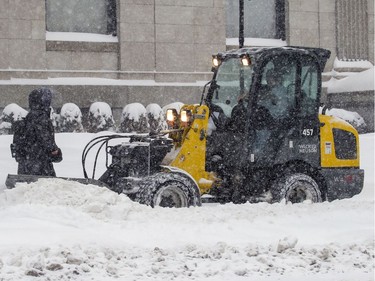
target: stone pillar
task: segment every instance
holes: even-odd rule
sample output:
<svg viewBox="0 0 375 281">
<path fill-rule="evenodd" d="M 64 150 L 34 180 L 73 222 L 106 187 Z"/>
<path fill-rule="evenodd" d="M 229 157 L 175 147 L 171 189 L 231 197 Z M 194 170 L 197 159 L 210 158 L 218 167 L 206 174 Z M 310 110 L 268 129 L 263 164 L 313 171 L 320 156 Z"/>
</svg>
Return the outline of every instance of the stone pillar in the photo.
<svg viewBox="0 0 375 281">
<path fill-rule="evenodd" d="M 195 66 L 194 71 L 199 72 L 203 72 L 210 71 L 212 66 L 212 54 L 225 51 L 226 49 L 226 18 L 224 2 L 223 0 L 197 0 L 195 1 L 191 1 L 196 3 L 194 7 L 194 42 L 195 46 L 194 50 L 195 54 L 194 53 Z"/>
<path fill-rule="evenodd" d="M 320 47 L 319 36 L 319 0 L 288 0 L 288 6 L 289 16 L 287 26 L 289 26 L 288 41 L 289 45 L 301 46 L 316 47 Z"/>
<path fill-rule="evenodd" d="M 123 71 L 152 72 L 155 70 L 155 5 L 155 0 L 140 0 L 136 1 L 128 0 L 119 0 L 118 23 L 120 51 L 119 70 Z M 149 77 L 145 77 L 142 79 L 153 79 L 153 76 Z M 119 77 L 122 78 L 129 78 L 127 77 Z"/>
<path fill-rule="evenodd" d="M 211 55 L 219 51 L 225 51 L 225 13 L 223 0 L 206 0 L 184 1 L 155 0 L 155 48 L 156 60 L 155 69 L 157 74 L 156 79 L 162 81 L 178 81 L 182 82 L 193 81 L 198 77 L 192 74 L 198 72 L 206 72 L 210 71 L 211 65 Z"/>
<path fill-rule="evenodd" d="M 354 1 L 350 0 L 336 0 L 336 16 L 337 34 L 336 38 L 337 42 L 337 55 L 340 60 L 360 59 L 369 60 L 369 45 L 368 34 L 369 36 L 368 23 L 367 4 L 368 0 L 358 0 Z"/>
<path fill-rule="evenodd" d="M 0 80 L 6 79 L 10 79 L 9 73 L 5 70 L 9 68 L 9 12 L 8 14 L 9 6 L 9 1 L 11 0 L 0 0 L 0 8 L 1 6 L 0 13 L 0 59 Z"/>
<path fill-rule="evenodd" d="M 8 29 L 5 36 L 8 38 L 8 47 L 9 67 L 13 69 L 23 69 L 44 70 L 46 66 L 46 54 L 45 31 L 45 0 L 31 0 L 27 1 L 21 0 L 10 0 L 8 1 L 0 0 L 1 10 L 8 14 Z M 8 6 L 8 9 L 3 9 L 4 5 Z"/>
<path fill-rule="evenodd" d="M 211 53 L 225 50 L 225 14 L 223 0 L 196 0 L 192 1 L 152 0 L 119 0 L 119 10 L 118 23 L 120 51 L 119 70 L 121 71 L 120 78 L 130 78 L 132 74 L 135 78 L 171 82 L 185 82 L 207 79 L 198 72 L 210 72 Z"/>
<path fill-rule="evenodd" d="M 190 1 L 156 1 L 155 12 L 156 44 L 156 72 L 193 72 L 195 67 L 194 60 L 194 7 L 190 5 Z"/>
<path fill-rule="evenodd" d="M 369 43 L 368 47 L 369 53 L 369 60 L 373 65 L 374 63 L 374 23 L 374 0 L 368 0 L 368 39 Z"/>
<path fill-rule="evenodd" d="M 336 56 L 336 32 L 335 9 L 335 0 L 319 0 L 319 46 L 323 48 L 331 50 L 331 56 L 329 60 L 326 65 L 326 70 L 328 71 L 332 69 L 334 60 Z"/>
</svg>

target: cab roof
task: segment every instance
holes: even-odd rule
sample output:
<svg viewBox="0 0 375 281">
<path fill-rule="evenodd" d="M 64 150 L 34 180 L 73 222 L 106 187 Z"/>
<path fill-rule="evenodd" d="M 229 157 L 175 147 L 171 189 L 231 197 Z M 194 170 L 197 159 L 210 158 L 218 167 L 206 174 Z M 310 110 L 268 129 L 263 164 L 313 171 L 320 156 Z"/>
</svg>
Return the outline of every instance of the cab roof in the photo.
<svg viewBox="0 0 375 281">
<path fill-rule="evenodd" d="M 241 57 L 246 55 L 255 59 L 256 60 L 261 57 L 267 55 L 297 54 L 307 54 L 311 55 L 317 59 L 323 72 L 326 63 L 329 58 L 331 53 L 329 50 L 321 48 L 304 47 L 292 46 L 286 46 L 284 47 L 250 47 L 232 50 L 225 52 L 218 53 L 217 56 L 224 60 L 227 58 Z"/>
</svg>

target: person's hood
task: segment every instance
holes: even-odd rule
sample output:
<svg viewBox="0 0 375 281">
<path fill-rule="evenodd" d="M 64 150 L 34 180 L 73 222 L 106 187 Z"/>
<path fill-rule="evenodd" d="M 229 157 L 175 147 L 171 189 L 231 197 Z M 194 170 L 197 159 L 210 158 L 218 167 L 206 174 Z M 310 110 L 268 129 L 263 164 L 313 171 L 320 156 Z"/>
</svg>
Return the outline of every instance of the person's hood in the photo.
<svg viewBox="0 0 375 281">
<path fill-rule="evenodd" d="M 52 97 L 52 93 L 50 89 L 46 88 L 40 88 L 32 91 L 29 95 L 29 106 L 30 110 L 49 110 L 50 108 Z"/>
</svg>

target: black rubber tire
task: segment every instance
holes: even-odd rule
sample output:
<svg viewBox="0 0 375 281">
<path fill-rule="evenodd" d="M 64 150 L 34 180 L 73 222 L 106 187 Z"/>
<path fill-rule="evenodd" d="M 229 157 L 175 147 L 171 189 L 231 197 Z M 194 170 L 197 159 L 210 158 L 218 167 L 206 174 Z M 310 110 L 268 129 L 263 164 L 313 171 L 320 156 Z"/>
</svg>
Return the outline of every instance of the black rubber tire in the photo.
<svg viewBox="0 0 375 281">
<path fill-rule="evenodd" d="M 273 198 L 273 202 L 280 202 L 285 199 L 285 203 L 301 203 L 305 201 L 305 200 L 309 200 L 313 203 L 317 203 L 322 201 L 322 197 L 321 192 L 317 183 L 313 178 L 305 174 L 301 173 L 295 173 L 291 174 L 287 174 L 280 178 L 275 180 L 272 185 L 270 190 Z"/>
<path fill-rule="evenodd" d="M 174 207 L 178 208 L 182 207 L 201 206 L 201 200 L 198 187 L 196 186 L 194 182 L 180 173 L 170 172 L 161 172 L 146 178 L 140 185 L 140 188 L 136 195 L 135 200 L 140 203 L 154 207 L 156 206 L 167 207 Z"/>
</svg>

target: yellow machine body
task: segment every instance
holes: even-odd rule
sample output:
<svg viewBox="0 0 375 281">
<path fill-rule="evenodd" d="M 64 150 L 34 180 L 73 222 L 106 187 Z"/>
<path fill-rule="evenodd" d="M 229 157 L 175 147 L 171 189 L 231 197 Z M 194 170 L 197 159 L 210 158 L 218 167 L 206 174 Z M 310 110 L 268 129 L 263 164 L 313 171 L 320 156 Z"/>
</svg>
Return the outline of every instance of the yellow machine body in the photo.
<svg viewBox="0 0 375 281">
<path fill-rule="evenodd" d="M 320 129 L 320 139 L 321 161 L 321 168 L 334 168 L 345 167 L 356 168 L 360 166 L 359 151 L 359 138 L 358 133 L 356 129 L 346 122 L 338 118 L 331 116 L 323 115 L 319 115 L 319 119 L 322 125 Z M 336 143 L 334 137 L 333 133 L 334 129 L 338 129 L 349 133 L 355 138 L 355 151 L 351 159 L 340 159 L 337 155 Z"/>
<path fill-rule="evenodd" d="M 182 110 L 187 109 L 193 113 L 193 120 L 191 124 L 181 128 L 181 131 L 174 136 L 175 144 L 175 148 L 178 152 L 173 161 L 169 165 L 187 171 L 195 180 L 199 187 L 201 194 L 207 193 L 211 188 L 215 181 L 217 180 L 214 173 L 208 172 L 205 170 L 206 154 L 206 142 L 209 114 L 209 110 L 207 106 L 203 105 L 200 106 L 196 105 L 186 105 L 180 109 Z"/>
<path fill-rule="evenodd" d="M 181 125 L 177 132 L 170 135 L 174 140 L 175 152 L 173 159 L 168 165 L 179 168 L 190 174 L 198 184 L 201 194 L 208 193 L 212 187 L 220 185 L 220 179 L 216 177 L 215 173 L 205 171 L 206 160 L 207 136 L 209 117 L 209 108 L 205 105 L 184 105 L 180 110 L 190 110 L 192 113 L 192 120 L 190 124 Z M 320 134 L 320 141 L 321 165 L 320 169 L 343 168 L 359 168 L 359 138 L 357 130 L 346 122 L 340 119 L 331 116 L 323 115 L 319 115 L 319 119 L 321 123 Z M 355 158 L 349 159 L 340 159 L 336 154 L 336 147 L 333 130 L 338 129 L 352 134 L 356 140 L 355 153 L 354 151 Z"/>
</svg>

